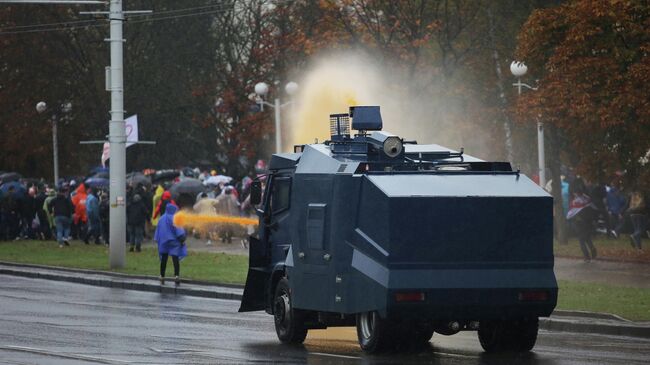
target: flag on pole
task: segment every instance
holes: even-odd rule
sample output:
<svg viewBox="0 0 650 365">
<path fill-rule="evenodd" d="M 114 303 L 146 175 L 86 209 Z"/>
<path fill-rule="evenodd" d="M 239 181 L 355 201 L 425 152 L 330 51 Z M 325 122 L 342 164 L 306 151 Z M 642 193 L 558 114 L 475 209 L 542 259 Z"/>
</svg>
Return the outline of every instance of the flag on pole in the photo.
<svg viewBox="0 0 650 365">
<path fill-rule="evenodd" d="M 105 164 L 105 162 L 109 159 L 110 155 L 110 144 L 107 142 L 105 142 L 103 146 L 103 151 L 101 157 L 101 159 L 102 167 L 106 167 Z"/>
<path fill-rule="evenodd" d="M 133 115 L 125 120 L 126 146 L 127 148 L 132 145 L 137 143 L 139 141 L 138 134 L 138 122 L 137 115 Z M 105 167 L 105 163 L 110 157 L 110 145 L 108 142 L 104 142 L 103 149 L 101 159 L 102 166 Z"/>
<path fill-rule="evenodd" d="M 126 148 L 138 142 L 138 122 L 137 115 L 133 115 L 125 120 L 125 126 L 127 139 Z"/>
</svg>

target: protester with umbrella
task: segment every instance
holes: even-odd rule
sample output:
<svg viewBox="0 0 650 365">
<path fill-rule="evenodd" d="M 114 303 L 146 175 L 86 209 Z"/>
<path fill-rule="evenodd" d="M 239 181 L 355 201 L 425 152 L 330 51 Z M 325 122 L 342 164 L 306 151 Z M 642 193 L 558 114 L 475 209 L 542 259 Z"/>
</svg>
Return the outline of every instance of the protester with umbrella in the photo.
<svg viewBox="0 0 650 365">
<path fill-rule="evenodd" d="M 170 192 L 178 204 L 177 205 L 180 209 L 186 208 L 190 208 L 195 204 L 197 194 L 201 192 L 205 189 L 200 180 L 191 178 L 187 178 L 175 184 L 170 188 Z"/>
</svg>

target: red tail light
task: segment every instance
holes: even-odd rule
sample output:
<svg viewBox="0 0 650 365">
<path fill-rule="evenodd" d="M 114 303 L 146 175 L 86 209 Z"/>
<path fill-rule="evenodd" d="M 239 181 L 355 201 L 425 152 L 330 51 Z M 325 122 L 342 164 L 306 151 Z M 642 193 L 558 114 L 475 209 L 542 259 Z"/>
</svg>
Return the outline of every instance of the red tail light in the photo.
<svg viewBox="0 0 650 365">
<path fill-rule="evenodd" d="M 549 298 L 549 293 L 546 291 L 523 291 L 518 294 L 518 300 L 521 301 L 547 301 Z"/>
<path fill-rule="evenodd" d="M 425 300 L 425 296 L 424 292 L 411 292 L 409 293 L 397 293 L 395 294 L 395 298 L 396 302 L 421 302 Z"/>
</svg>

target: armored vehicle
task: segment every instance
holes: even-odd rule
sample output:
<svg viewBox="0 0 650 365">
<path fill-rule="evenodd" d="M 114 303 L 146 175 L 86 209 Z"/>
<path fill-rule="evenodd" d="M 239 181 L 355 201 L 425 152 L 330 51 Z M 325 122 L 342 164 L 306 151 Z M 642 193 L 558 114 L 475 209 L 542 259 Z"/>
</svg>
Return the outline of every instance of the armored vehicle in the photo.
<svg viewBox="0 0 650 365">
<path fill-rule="evenodd" d="M 464 330 L 475 330 L 485 351 L 530 351 L 536 342 L 539 317 L 549 316 L 556 305 L 557 293 L 552 242 L 552 197 L 507 162 L 488 162 L 436 145 L 420 145 L 383 131 L 379 107 L 357 106 L 349 108 L 349 113 L 330 115 L 331 139 L 323 143 L 295 146 L 294 153 L 273 154 L 265 181 L 254 180 L 250 199 L 258 206 L 259 236 L 250 238 L 250 267 L 239 312 L 262 310 L 273 315 L 278 338 L 285 343 L 302 343 L 310 329 L 324 329 L 331 326 L 356 326 L 359 343 L 364 351 L 371 353 L 406 345 L 427 344 L 433 334 L 451 335 Z"/>
</svg>

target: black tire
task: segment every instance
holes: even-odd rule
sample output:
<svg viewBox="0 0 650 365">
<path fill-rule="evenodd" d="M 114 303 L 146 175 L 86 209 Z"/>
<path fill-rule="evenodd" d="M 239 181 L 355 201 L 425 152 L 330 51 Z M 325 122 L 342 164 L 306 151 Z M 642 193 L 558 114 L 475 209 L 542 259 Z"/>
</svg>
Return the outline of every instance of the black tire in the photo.
<svg viewBox="0 0 650 365">
<path fill-rule="evenodd" d="M 273 308 L 276 333 L 281 342 L 289 344 L 300 344 L 304 342 L 308 331 L 304 324 L 304 316 L 301 311 L 293 308 L 289 284 L 286 278 L 282 278 L 277 284 L 273 301 Z"/>
<path fill-rule="evenodd" d="M 526 352 L 530 351 L 534 348 L 536 341 L 538 333 L 539 322 L 537 317 L 533 317 L 535 318 L 526 319 L 518 321 L 515 325 L 516 330 L 513 334 L 515 335 L 513 344 L 514 346 L 513 350 L 520 352 Z"/>
<path fill-rule="evenodd" d="M 505 346 L 506 339 L 502 321 L 480 321 L 478 332 L 478 338 L 482 347 L 485 351 L 490 353 L 503 351 Z"/>
<path fill-rule="evenodd" d="M 536 342 L 538 330 L 538 318 L 533 318 L 508 321 L 481 321 L 479 326 L 478 337 L 481 345 L 486 352 L 503 352 L 507 351 L 522 352 L 527 352 L 533 349 Z"/>
<path fill-rule="evenodd" d="M 396 344 L 393 340 L 393 335 L 395 331 L 395 326 L 387 319 L 381 318 L 379 314 L 375 311 L 356 314 L 356 324 L 358 341 L 362 350 L 367 353 L 381 353 L 393 349 Z"/>
<path fill-rule="evenodd" d="M 414 342 L 415 342 L 422 345 L 429 343 L 434 333 L 434 329 L 430 328 L 420 328 L 415 332 L 414 337 Z"/>
</svg>

